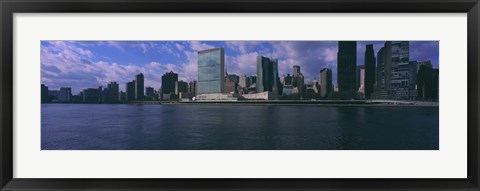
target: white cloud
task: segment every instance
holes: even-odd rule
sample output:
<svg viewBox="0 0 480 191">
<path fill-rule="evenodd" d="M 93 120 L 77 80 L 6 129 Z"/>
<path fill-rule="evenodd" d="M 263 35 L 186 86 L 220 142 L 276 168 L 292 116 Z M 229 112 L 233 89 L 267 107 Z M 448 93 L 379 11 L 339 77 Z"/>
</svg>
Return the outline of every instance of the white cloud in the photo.
<svg viewBox="0 0 480 191">
<path fill-rule="evenodd" d="M 194 51 L 199 51 L 215 48 L 215 47 L 199 41 L 189 41 L 190 48 Z"/>
</svg>

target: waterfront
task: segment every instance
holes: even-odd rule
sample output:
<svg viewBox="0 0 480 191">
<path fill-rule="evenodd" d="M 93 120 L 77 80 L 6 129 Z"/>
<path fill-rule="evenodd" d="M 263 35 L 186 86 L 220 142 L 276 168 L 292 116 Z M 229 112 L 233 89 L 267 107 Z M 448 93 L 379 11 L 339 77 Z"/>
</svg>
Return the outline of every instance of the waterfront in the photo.
<svg viewBox="0 0 480 191">
<path fill-rule="evenodd" d="M 361 106 L 345 107 L 294 106 L 238 105 L 200 105 L 182 104 L 160 105 L 110 104 L 42 104 L 41 132 L 42 150 L 333 150 L 379 150 L 438 150 L 439 120 L 438 107 L 365 107 Z"/>
</svg>

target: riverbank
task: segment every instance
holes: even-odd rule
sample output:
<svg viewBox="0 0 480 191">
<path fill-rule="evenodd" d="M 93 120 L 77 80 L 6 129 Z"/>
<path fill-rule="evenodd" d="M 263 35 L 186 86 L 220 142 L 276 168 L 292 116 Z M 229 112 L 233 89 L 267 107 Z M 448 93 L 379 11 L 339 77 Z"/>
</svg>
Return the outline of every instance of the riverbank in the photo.
<svg viewBox="0 0 480 191">
<path fill-rule="evenodd" d="M 418 101 L 413 101 L 391 100 L 250 100 L 228 101 L 221 101 L 213 100 L 211 101 L 180 101 L 182 102 L 174 101 L 139 101 L 120 103 L 69 103 L 72 104 L 144 104 L 148 105 L 155 104 L 181 104 L 203 105 L 207 104 L 224 105 L 270 105 L 268 106 L 277 105 L 284 105 L 307 106 L 323 106 L 327 107 L 342 106 L 399 106 L 422 107 L 438 107 L 440 102 Z"/>
</svg>

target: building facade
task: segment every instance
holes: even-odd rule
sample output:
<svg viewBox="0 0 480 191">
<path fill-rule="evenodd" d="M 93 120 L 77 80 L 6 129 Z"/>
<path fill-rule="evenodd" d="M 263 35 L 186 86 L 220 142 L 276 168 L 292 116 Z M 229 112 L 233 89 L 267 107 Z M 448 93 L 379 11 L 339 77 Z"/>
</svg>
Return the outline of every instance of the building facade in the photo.
<svg viewBox="0 0 480 191">
<path fill-rule="evenodd" d="M 135 80 L 134 80 L 130 82 L 127 82 L 126 84 L 126 101 L 135 101 Z"/>
<path fill-rule="evenodd" d="M 278 60 L 276 59 L 272 59 L 265 57 L 261 56 L 257 56 L 257 78 L 256 89 L 258 93 L 268 91 L 270 91 L 278 94 L 278 87 L 279 81 L 278 83 L 279 78 L 278 73 Z"/>
<path fill-rule="evenodd" d="M 332 73 L 331 69 L 327 68 L 323 68 L 320 72 L 320 96 L 323 98 L 327 98 L 333 91 Z"/>
<path fill-rule="evenodd" d="M 166 72 L 163 76 L 162 74 L 161 90 L 162 94 L 161 95 L 161 99 L 164 100 L 164 96 L 162 95 L 168 95 L 174 93 L 175 93 L 175 86 L 178 80 L 178 74 L 173 72 L 174 71 L 169 71 L 171 72 Z M 170 99 L 169 97 L 168 99 Z"/>
<path fill-rule="evenodd" d="M 225 68 L 224 48 L 214 48 L 212 49 L 204 50 L 198 52 L 198 71 L 197 94 L 224 93 L 224 79 L 225 73 L 224 66 Z"/>
<path fill-rule="evenodd" d="M 119 101 L 119 84 L 115 82 L 109 82 L 111 83 L 107 84 L 107 88 L 105 94 L 105 101 L 110 103 L 114 103 Z"/>
<path fill-rule="evenodd" d="M 391 46 L 392 50 L 391 59 L 392 60 L 391 67 L 392 72 L 391 79 L 391 98 L 396 99 L 409 99 L 410 97 L 409 92 L 410 94 L 410 88 L 409 90 L 410 85 L 409 80 L 410 76 L 409 69 L 409 41 L 394 41 Z"/>
<path fill-rule="evenodd" d="M 352 98 L 355 94 L 356 90 L 356 71 L 357 41 L 340 41 L 338 42 L 337 65 L 337 77 L 339 94 L 340 93 L 345 95 L 344 99 Z"/>
<path fill-rule="evenodd" d="M 371 95 L 374 91 L 374 87 L 376 78 L 376 64 L 375 55 L 374 51 L 373 44 L 368 44 L 367 46 L 366 44 L 365 58 L 364 56 L 365 63 L 364 61 L 365 73 L 364 94 L 366 99 L 370 99 Z"/>
<path fill-rule="evenodd" d="M 144 99 L 144 76 L 141 72 L 140 74 L 136 75 L 135 80 L 135 100 L 138 101 L 143 101 Z"/>
<path fill-rule="evenodd" d="M 63 103 L 67 103 L 71 101 L 72 94 L 71 93 L 71 88 L 69 87 L 61 87 L 59 91 L 58 100 L 58 101 Z"/>
</svg>

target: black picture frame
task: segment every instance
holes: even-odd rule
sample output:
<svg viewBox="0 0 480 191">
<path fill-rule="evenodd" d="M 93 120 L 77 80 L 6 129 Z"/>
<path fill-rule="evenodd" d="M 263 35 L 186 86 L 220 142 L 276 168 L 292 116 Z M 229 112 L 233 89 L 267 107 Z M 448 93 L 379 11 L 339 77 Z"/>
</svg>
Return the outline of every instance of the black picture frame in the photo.
<svg viewBox="0 0 480 191">
<path fill-rule="evenodd" d="M 370 190 L 374 189 L 417 190 L 480 190 L 479 182 L 479 128 L 478 124 L 479 92 L 479 18 L 480 6 L 478 0 L 337 0 L 190 0 L 77 0 L 70 1 L 63 0 L 0 0 L 1 16 L 1 38 L 0 55 L 1 59 L 0 96 L 1 113 L 0 144 L 0 190 L 278 190 Z M 78 13 L 115 13 L 120 12 L 137 13 L 154 12 L 183 13 L 217 12 L 228 13 L 251 13 L 255 12 L 274 13 L 314 13 L 318 12 L 341 13 L 435 13 L 441 12 L 452 13 L 468 13 L 468 162 L 468 178 L 464 179 L 33 179 L 13 178 L 13 102 L 14 98 L 13 91 L 13 13 Z"/>
</svg>

